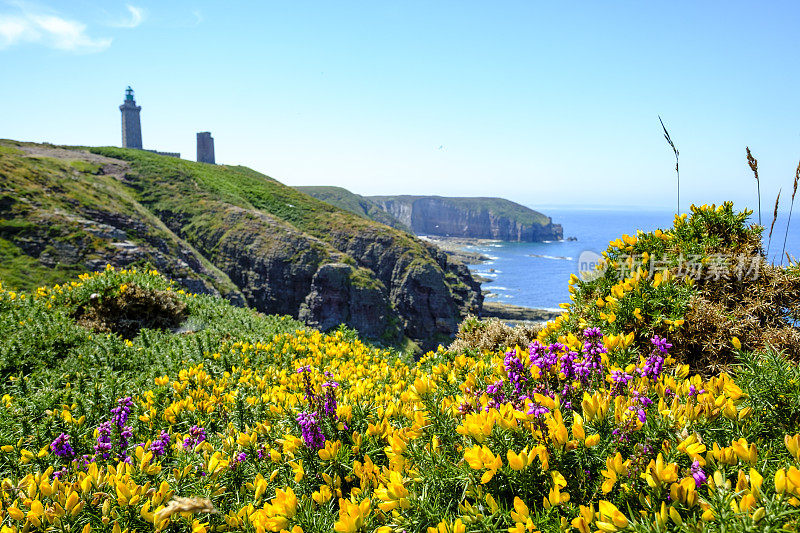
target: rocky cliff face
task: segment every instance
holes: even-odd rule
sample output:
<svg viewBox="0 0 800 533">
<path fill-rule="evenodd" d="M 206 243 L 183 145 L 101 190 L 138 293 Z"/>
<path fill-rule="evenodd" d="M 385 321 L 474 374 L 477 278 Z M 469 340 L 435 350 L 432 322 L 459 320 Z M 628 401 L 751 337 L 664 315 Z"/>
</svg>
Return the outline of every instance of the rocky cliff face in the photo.
<svg viewBox="0 0 800 533">
<path fill-rule="evenodd" d="M 370 197 L 370 199 L 410 228 L 418 235 L 429 235 L 492 239 L 511 241 L 535 242 L 547 240 L 559 240 L 564 237 L 561 224 L 554 224 L 550 218 L 513 202 L 496 198 L 455 198 L 398 196 L 396 197 Z"/>
<path fill-rule="evenodd" d="M 5 285 L 56 283 L 84 271 L 102 269 L 104 265 L 154 267 L 193 292 L 218 294 L 263 312 L 300 317 L 311 326 L 326 329 L 345 324 L 358 329 L 364 336 L 392 343 L 408 337 L 426 349 L 453 336 L 460 319 L 468 313 L 479 314 L 482 303 L 480 288 L 463 265 L 450 263 L 445 254 L 406 233 L 332 207 L 246 168 L 202 165 L 134 150 L 93 149 L 96 153 L 6 141 L 0 143 L 0 173 L 10 179 L 0 181 L 0 275 Z"/>
</svg>

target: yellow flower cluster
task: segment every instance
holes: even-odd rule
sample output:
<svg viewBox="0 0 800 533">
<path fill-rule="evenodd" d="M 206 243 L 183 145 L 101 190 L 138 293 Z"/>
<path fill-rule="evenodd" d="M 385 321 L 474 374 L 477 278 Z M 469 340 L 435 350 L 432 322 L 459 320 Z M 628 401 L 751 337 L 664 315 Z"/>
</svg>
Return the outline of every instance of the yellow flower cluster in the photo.
<svg viewBox="0 0 800 533">
<path fill-rule="evenodd" d="M 414 366 L 339 334 L 300 331 L 275 337 L 267 344 L 234 343 L 208 355 L 205 362 L 156 379 L 153 388 L 135 396 L 140 431 L 167 430 L 171 448 L 165 457 L 155 457 L 149 440 L 135 448 L 128 462 L 91 462 L 54 477 L 54 467 L 36 469 L 54 456 L 48 448 L 29 450 L 19 443 L 2 447 L 7 460 L 27 461 L 32 467 L 24 478 L 3 480 L 1 517 L 6 531 L 118 528 L 163 530 L 174 521 L 186 520 L 193 530 L 303 531 L 318 513 L 329 515 L 328 526 L 338 532 L 398 531 L 412 527 L 438 477 L 461 472 L 464 494 L 450 514 L 428 526 L 429 532 L 462 531 L 490 520 L 514 532 L 535 531 L 537 516 L 560 516 L 566 526 L 584 532 L 622 530 L 632 518 L 680 522 L 697 510 L 705 520 L 715 519 L 704 493 L 734 484 L 737 511 L 756 515 L 766 497 L 790 498 L 793 505 L 800 503 L 800 472 L 795 464 L 776 470 L 774 494 L 765 495 L 755 444 L 741 438 L 728 443 L 704 442 L 692 428 L 725 419 L 732 427 L 743 427 L 749 414 L 741 389 L 725 374 L 704 380 L 673 364 L 655 380 L 639 374 L 646 361 L 620 369 L 603 356 L 607 371 L 594 389 L 572 384 L 581 391 L 570 407 L 562 394 L 535 394 L 521 403 L 495 402 L 485 387 L 508 377 L 503 353 L 463 354 L 430 353 Z M 333 378 L 338 381 L 335 426 L 321 449 L 309 449 L 293 420 L 306 407 L 308 382 L 316 391 Z M 643 395 L 654 399 L 646 423 L 666 434 L 653 450 L 626 455 L 610 428 L 625 428 L 631 436 L 646 429 L 634 413 Z M 599 495 L 582 490 L 573 464 L 591 465 L 598 460 Z M 169 511 L 177 497 L 210 497 L 214 509 Z M 607 497 L 616 491 L 633 501 L 640 501 L 641 517 L 626 517 Z M 185 448 L 190 424 L 218 428 L 206 440 Z M 612 396 L 612 371 L 635 375 L 628 390 Z M 800 451 L 800 435 L 786 436 L 786 448 L 796 462 Z M 545 372 L 521 357 L 529 378 L 542 380 Z M 709 472 L 707 484 L 697 484 L 691 465 Z M 58 416 L 77 424 L 67 405 Z M 217 362 L 228 360 L 231 368 L 219 373 Z M 563 344 L 578 347 L 578 339 L 564 336 Z M 547 412 L 531 415 L 534 404 Z M 306 366 L 314 371 L 297 373 Z"/>
</svg>

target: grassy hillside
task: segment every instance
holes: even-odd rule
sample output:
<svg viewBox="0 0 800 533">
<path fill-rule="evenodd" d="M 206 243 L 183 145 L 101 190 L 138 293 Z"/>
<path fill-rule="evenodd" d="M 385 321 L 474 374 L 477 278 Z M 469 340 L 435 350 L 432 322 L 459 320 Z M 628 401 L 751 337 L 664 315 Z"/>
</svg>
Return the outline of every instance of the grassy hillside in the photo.
<svg viewBox="0 0 800 533">
<path fill-rule="evenodd" d="M 609 246 L 607 267 L 591 280 L 573 282 L 574 303 L 525 347 L 483 342 L 480 322 L 464 321 L 459 349 L 430 352 L 416 363 L 364 344 L 348 329 L 325 336 L 286 318 L 266 317 L 214 298 L 184 294 L 155 273 L 111 270 L 59 286 L 22 294 L 0 289 L 0 364 L 3 392 L 0 414 L 0 522 L 6 531 L 120 531 L 465 532 L 674 532 L 795 531 L 800 521 L 800 369 L 770 346 L 730 337 L 711 367 L 696 359 L 686 339 L 688 300 L 725 301 L 718 286 L 688 282 L 689 276 L 619 269 L 630 252 L 673 258 L 689 250 L 704 257 L 745 255 L 763 259 L 756 246 L 759 230 L 727 206 L 695 208 L 691 217 L 679 217 L 672 228 L 622 237 Z M 766 274 L 792 291 L 800 269 L 794 264 Z"/>
<path fill-rule="evenodd" d="M 10 178 L 0 185 L 0 276 L 8 287 L 28 289 L 44 283 L 62 282 L 82 272 L 102 269 L 106 263 L 124 267 L 157 268 L 193 292 L 221 294 L 265 312 L 292 315 L 315 325 L 347 323 L 373 338 L 392 344 L 412 340 L 426 346 L 453 336 L 460 318 L 481 308 L 480 289 L 463 266 L 450 263 L 446 255 L 415 237 L 322 202 L 248 168 L 202 164 L 131 149 L 61 147 L 1 141 L 0 168 Z"/>
<path fill-rule="evenodd" d="M 9 287 L 29 290 L 41 285 L 63 282 L 89 270 L 88 264 L 101 268 L 114 257 L 127 266 L 156 265 L 173 278 L 200 281 L 194 288 L 203 288 L 234 297 L 240 292 L 229 278 L 166 227 L 162 221 L 139 203 L 134 192 L 119 179 L 127 170 L 116 161 L 90 156 L 86 153 L 27 143 L 0 140 L 0 215 L 0 279 Z M 120 257 L 119 243 L 139 244 L 141 252 L 130 261 Z M 194 269 L 180 262 L 198 263 Z M 115 222 L 123 228 L 109 226 Z"/>
<path fill-rule="evenodd" d="M 350 212 L 366 218 L 392 227 L 410 233 L 410 229 L 390 214 L 383 210 L 376 204 L 367 198 L 363 196 L 355 194 L 341 187 L 329 186 L 298 186 L 294 188 L 313 197 Z"/>
</svg>

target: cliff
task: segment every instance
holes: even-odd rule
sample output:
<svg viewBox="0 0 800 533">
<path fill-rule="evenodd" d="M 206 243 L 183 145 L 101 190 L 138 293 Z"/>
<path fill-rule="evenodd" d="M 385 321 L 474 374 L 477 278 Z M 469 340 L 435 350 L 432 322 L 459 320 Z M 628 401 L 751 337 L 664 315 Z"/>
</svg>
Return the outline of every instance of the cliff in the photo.
<svg viewBox="0 0 800 533">
<path fill-rule="evenodd" d="M 366 218 L 412 234 L 411 228 L 383 209 L 380 205 L 368 198 L 354 193 L 344 188 L 332 186 L 296 186 L 294 188 L 306 194 L 342 209 Z"/>
<path fill-rule="evenodd" d="M 405 231 L 419 235 L 430 235 L 454 237 L 477 238 L 532 242 L 548 240 L 560 240 L 564 235 L 560 224 L 553 224 L 551 219 L 543 214 L 511 201 L 499 198 L 460 198 L 429 196 L 378 196 L 366 197 L 351 192 L 343 188 L 330 186 L 307 186 L 295 188 L 320 200 L 368 219 Z"/>
<path fill-rule="evenodd" d="M 481 311 L 480 288 L 463 265 L 451 263 L 443 252 L 405 233 L 371 221 L 315 199 L 245 167 L 210 166 L 135 150 L 112 148 L 83 149 L 0 140 L 0 277 L 6 286 L 27 289 L 47 283 L 59 283 L 82 272 L 101 269 L 108 263 L 119 267 L 152 266 L 193 292 L 216 294 L 266 313 L 297 316 L 313 327 L 327 328 L 346 323 L 373 339 L 394 343 L 409 339 L 427 348 L 454 335 L 460 317 Z"/>
<path fill-rule="evenodd" d="M 367 198 L 372 201 L 419 235 L 431 235 L 533 242 L 549 240 L 558 240 L 564 237 L 561 224 L 553 224 L 552 219 L 543 214 L 508 200 L 497 198 L 456 198 L 432 196 L 373 196 Z"/>
</svg>

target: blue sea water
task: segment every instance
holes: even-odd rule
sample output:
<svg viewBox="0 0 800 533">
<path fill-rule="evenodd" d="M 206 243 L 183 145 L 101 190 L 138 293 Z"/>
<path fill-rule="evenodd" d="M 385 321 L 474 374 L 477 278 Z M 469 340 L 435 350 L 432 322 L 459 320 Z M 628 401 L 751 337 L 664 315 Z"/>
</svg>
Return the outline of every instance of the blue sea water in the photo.
<svg viewBox="0 0 800 533">
<path fill-rule="evenodd" d="M 674 212 L 662 211 L 621 211 L 576 209 L 546 209 L 547 215 L 552 217 L 554 223 L 561 223 L 564 229 L 564 237 L 576 237 L 577 241 L 559 241 L 538 243 L 495 242 L 467 247 L 468 250 L 480 252 L 492 258 L 490 262 L 479 265 L 471 265 L 470 269 L 481 276 L 492 278 L 492 283 L 483 283 L 483 289 L 491 292 L 487 300 L 533 308 L 556 309 L 560 303 L 569 301 L 568 280 L 571 274 L 578 274 L 578 259 L 582 252 L 589 251 L 599 254 L 608 248 L 608 243 L 626 234 L 635 234 L 637 229 L 652 231 L 658 228 L 666 229 L 673 226 Z M 779 254 L 782 248 L 788 213 L 779 213 L 773 233 L 770 257 L 774 262 L 780 262 Z M 795 257 L 800 257 L 800 212 L 793 214 L 785 250 Z M 767 226 L 771 221 L 771 216 L 764 222 Z M 765 247 L 766 241 L 767 228 L 764 233 Z"/>
</svg>

